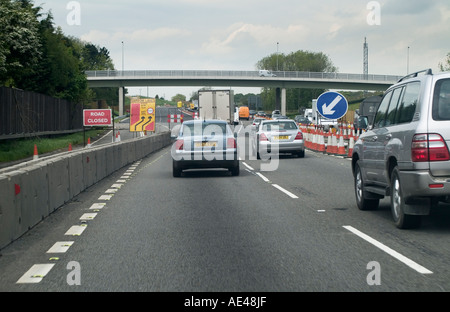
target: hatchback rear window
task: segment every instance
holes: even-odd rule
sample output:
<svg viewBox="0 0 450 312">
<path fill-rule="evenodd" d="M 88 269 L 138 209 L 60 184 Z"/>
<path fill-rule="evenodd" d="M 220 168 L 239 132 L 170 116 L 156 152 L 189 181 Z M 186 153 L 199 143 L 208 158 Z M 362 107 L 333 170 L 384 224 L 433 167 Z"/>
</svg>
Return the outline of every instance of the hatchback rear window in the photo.
<svg viewBox="0 0 450 312">
<path fill-rule="evenodd" d="M 434 94 L 433 103 L 432 116 L 434 120 L 450 120 L 450 79 L 441 79 L 436 82 Z"/>
<path fill-rule="evenodd" d="M 287 130 L 294 130 L 298 128 L 294 122 L 272 122 L 270 123 L 265 123 L 263 126 L 263 131 L 268 131 Z"/>
</svg>

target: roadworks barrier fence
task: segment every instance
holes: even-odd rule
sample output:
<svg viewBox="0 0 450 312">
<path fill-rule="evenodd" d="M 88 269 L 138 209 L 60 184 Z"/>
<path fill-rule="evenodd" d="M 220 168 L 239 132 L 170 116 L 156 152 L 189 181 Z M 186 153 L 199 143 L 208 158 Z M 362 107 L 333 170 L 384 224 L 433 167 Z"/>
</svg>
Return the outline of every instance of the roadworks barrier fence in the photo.
<svg viewBox="0 0 450 312">
<path fill-rule="evenodd" d="M 112 144 L 66 152 L 53 157 L 46 157 L 17 165 L 0 170 L 0 250 L 23 235 L 49 215 L 86 189 L 118 170 L 146 156 L 171 144 L 170 131 L 134 139 Z"/>
<path fill-rule="evenodd" d="M 326 131 L 322 128 L 314 126 L 300 126 L 302 132 L 304 137 L 305 147 L 306 148 L 313 151 L 331 155 L 339 156 L 347 158 L 351 158 L 352 156 L 354 144 L 358 139 L 360 134 L 366 130 L 356 129 L 352 125 L 346 124 L 341 124 L 339 127 L 330 131 Z"/>
</svg>

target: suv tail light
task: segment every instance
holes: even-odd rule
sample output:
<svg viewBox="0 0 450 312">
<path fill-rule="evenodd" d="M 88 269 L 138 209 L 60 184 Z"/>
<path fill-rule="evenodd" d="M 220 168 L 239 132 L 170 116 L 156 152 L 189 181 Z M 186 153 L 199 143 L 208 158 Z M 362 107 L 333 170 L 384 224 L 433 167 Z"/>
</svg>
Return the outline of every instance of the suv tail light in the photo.
<svg viewBox="0 0 450 312">
<path fill-rule="evenodd" d="M 413 138 L 411 147 L 412 161 L 415 162 L 440 161 L 445 161 L 450 160 L 450 156 L 448 148 L 446 143 L 440 134 L 416 134 Z"/>
<path fill-rule="evenodd" d="M 299 131 L 296 136 L 295 139 L 296 140 L 303 140 L 303 135 L 301 131 Z"/>
</svg>

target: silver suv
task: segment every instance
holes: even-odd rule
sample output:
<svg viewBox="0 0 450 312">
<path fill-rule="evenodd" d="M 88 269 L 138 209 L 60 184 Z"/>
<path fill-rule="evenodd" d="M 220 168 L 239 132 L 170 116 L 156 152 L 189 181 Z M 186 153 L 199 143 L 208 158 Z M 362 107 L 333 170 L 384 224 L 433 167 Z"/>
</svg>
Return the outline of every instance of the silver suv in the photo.
<svg viewBox="0 0 450 312">
<path fill-rule="evenodd" d="M 354 146 L 352 157 L 352 166 L 357 207 L 362 210 L 377 209 L 380 199 L 390 195 L 391 208 L 394 221 L 398 228 L 412 228 L 420 226 L 421 215 L 428 215 L 432 206 L 440 201 L 450 202 L 450 156 L 448 146 L 450 142 L 450 72 L 435 74 L 430 69 L 405 76 L 386 91 L 378 108 L 373 123 L 367 132 L 362 134 Z"/>
</svg>

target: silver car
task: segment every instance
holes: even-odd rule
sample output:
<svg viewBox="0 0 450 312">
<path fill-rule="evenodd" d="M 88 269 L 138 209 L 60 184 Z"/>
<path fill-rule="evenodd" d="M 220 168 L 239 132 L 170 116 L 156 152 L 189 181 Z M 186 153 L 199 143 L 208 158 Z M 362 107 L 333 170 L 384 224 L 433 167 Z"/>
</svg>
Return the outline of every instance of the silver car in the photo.
<svg viewBox="0 0 450 312">
<path fill-rule="evenodd" d="M 381 197 L 390 196 L 392 215 L 397 228 L 411 228 L 420 226 L 421 215 L 428 215 L 432 206 L 440 201 L 449 202 L 450 192 L 450 155 L 448 147 L 450 140 L 450 73 L 433 74 L 431 69 L 406 76 L 386 91 L 378 107 L 373 123 L 367 132 L 362 134 L 354 146 L 352 158 L 352 165 L 357 206 L 362 210 L 377 209 Z"/>
<path fill-rule="evenodd" d="M 268 154 L 290 153 L 301 157 L 305 157 L 305 150 L 303 134 L 294 120 L 286 119 L 281 119 L 277 120 L 262 120 L 256 133 L 256 137 L 254 141 L 254 148 L 256 151 L 258 159 L 265 159 Z"/>
<path fill-rule="evenodd" d="M 180 177 L 183 170 L 190 169 L 217 168 L 224 168 L 229 170 L 233 176 L 239 176 L 239 164 L 237 143 L 235 135 L 226 121 L 218 120 L 191 120 L 183 123 L 176 138 L 176 140 L 172 147 L 173 168 L 173 177 Z"/>
</svg>

